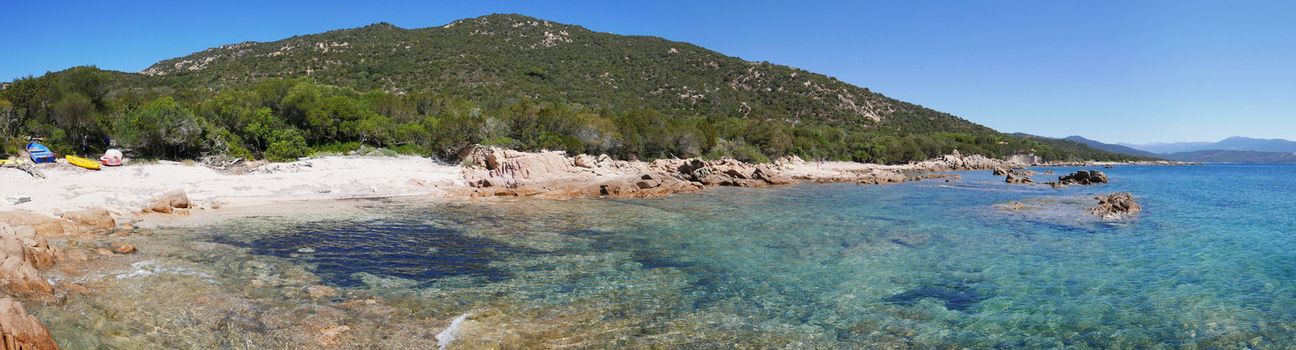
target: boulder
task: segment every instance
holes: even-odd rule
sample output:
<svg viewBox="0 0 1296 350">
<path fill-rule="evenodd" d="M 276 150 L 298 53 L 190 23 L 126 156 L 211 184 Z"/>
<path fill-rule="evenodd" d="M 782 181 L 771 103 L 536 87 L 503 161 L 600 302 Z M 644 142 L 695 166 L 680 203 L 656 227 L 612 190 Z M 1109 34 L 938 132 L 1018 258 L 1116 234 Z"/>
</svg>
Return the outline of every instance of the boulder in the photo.
<svg viewBox="0 0 1296 350">
<path fill-rule="evenodd" d="M 653 180 L 641 180 L 636 182 L 636 186 L 641 189 L 645 189 L 654 188 L 660 186 L 660 182 Z"/>
<path fill-rule="evenodd" d="M 26 234 L 33 237 L 38 236 L 55 236 L 62 235 L 67 231 L 66 227 L 67 221 L 27 211 L 11 211 L 0 213 L 0 223 L 6 224 L 10 226 L 16 234 L 22 235 Z"/>
<path fill-rule="evenodd" d="M 33 239 L 20 238 L 25 247 L 25 255 L 24 259 L 35 268 L 40 271 L 48 270 L 49 268 L 53 267 L 58 253 L 55 249 L 50 247 L 48 241 L 43 238 L 31 238 Z"/>
<path fill-rule="evenodd" d="M 3 340 L 0 349 L 9 350 L 36 350 L 59 349 L 49 331 L 39 320 L 27 313 L 20 303 L 13 298 L 3 297 L 0 301 L 0 336 Z"/>
<path fill-rule="evenodd" d="M 1135 200 L 1131 194 L 1127 192 L 1119 192 L 1106 195 L 1101 195 L 1094 198 L 1099 202 L 1098 206 L 1091 208 L 1091 213 L 1106 219 L 1122 219 L 1136 215 L 1141 211 L 1141 207 Z"/>
<path fill-rule="evenodd" d="M 53 288 L 40 274 L 36 267 L 37 261 L 28 245 L 6 228 L 0 228 L 0 291 L 10 295 L 21 296 L 47 297 L 52 296 Z M 53 265 L 51 257 L 48 265 Z"/>
<path fill-rule="evenodd" d="M 189 208 L 191 204 L 185 192 L 178 189 L 163 194 L 150 203 L 148 207 L 145 208 L 144 212 L 153 212 L 170 214 L 176 209 L 185 209 Z"/>
<path fill-rule="evenodd" d="M 109 247 L 112 252 L 118 254 L 132 254 L 136 252 L 136 248 L 132 245 L 128 243 L 120 241 L 110 243 Z"/>
<path fill-rule="evenodd" d="M 67 212 L 60 215 L 63 219 L 68 220 L 85 228 L 96 230 L 109 230 L 116 226 L 115 221 L 107 210 L 99 208 Z"/>
<path fill-rule="evenodd" d="M 895 171 L 877 170 L 876 169 L 866 174 L 861 174 L 858 178 L 857 182 L 861 184 L 887 184 L 902 183 L 910 179 L 903 174 Z"/>
<path fill-rule="evenodd" d="M 1030 178 L 1024 175 L 1017 174 L 1017 173 L 1010 172 L 1006 175 L 1005 182 L 1011 184 L 1029 184 L 1034 182 Z"/>
<path fill-rule="evenodd" d="M 1100 171 L 1092 170 L 1081 170 L 1074 173 L 1059 177 L 1058 183 L 1061 185 L 1070 185 L 1074 184 L 1083 185 L 1089 185 L 1101 183 L 1108 183 L 1108 178 L 1106 174 Z"/>
<path fill-rule="evenodd" d="M 585 154 L 579 154 L 573 158 L 573 163 L 576 167 L 587 168 L 592 168 L 596 167 L 598 162 L 596 158 L 592 156 Z"/>
</svg>

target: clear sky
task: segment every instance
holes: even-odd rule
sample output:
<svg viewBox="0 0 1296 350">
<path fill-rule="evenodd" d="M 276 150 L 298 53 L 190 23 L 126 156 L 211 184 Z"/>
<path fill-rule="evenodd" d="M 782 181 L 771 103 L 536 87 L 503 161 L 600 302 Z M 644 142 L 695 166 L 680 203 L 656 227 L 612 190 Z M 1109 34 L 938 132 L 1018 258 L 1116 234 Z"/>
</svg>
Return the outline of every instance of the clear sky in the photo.
<svg viewBox="0 0 1296 350">
<path fill-rule="evenodd" d="M 1231 135 L 1296 139 L 1296 1 L 871 1 L 810 2 L 804 1 L 587 1 L 487 1 L 475 2 L 397 1 L 88 1 L 81 2 L 0 0 L 0 81 L 86 64 L 114 70 L 139 71 L 155 62 L 219 45 L 251 40 L 264 41 L 385 21 L 407 28 L 442 25 L 456 19 L 495 13 L 518 13 L 613 33 L 650 35 L 694 43 L 732 56 L 800 67 L 959 116 L 1006 132 L 1023 132 L 1058 137 L 1076 134 L 1108 142 L 1214 141 Z"/>
</svg>

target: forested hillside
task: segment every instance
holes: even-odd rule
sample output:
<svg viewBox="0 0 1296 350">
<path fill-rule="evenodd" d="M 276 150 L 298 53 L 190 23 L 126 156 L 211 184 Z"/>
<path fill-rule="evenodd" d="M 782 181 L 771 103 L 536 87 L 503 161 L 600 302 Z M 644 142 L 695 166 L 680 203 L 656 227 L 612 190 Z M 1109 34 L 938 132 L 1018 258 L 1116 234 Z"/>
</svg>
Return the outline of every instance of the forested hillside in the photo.
<svg viewBox="0 0 1296 350">
<path fill-rule="evenodd" d="M 407 30 L 382 23 L 359 28 L 293 37 L 275 42 L 228 45 L 161 62 L 138 74 L 103 71 L 87 66 L 16 81 L 0 91 L 0 131 L 6 152 L 13 152 L 29 137 L 42 137 L 59 152 L 99 153 L 113 140 L 144 157 L 189 158 L 217 154 L 285 160 L 319 151 L 349 150 L 365 145 L 452 158 L 460 148 L 475 143 L 530 149 L 559 149 L 571 152 L 606 153 L 625 158 L 731 157 L 758 162 L 790 153 L 809 158 L 893 163 L 924 159 L 955 151 L 997 156 L 1015 153 L 1037 153 L 1051 160 L 1130 159 L 1073 143 L 1063 144 L 1007 135 L 954 116 L 897 100 L 818 74 L 775 64 L 745 61 L 692 45 L 654 37 L 614 35 L 518 15 L 493 15 L 457 21 L 440 27 Z"/>
</svg>

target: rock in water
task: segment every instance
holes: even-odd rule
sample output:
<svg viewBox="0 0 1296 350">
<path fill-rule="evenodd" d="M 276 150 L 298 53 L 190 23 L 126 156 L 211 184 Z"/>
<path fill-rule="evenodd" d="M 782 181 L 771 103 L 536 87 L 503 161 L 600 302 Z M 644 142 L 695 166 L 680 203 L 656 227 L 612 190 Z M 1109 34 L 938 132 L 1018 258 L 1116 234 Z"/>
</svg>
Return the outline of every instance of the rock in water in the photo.
<svg viewBox="0 0 1296 350">
<path fill-rule="evenodd" d="M 321 285 L 312 285 L 305 288 L 307 292 L 313 299 L 317 299 L 330 298 L 338 296 L 338 291 L 335 289 L 327 286 Z"/>
<path fill-rule="evenodd" d="M 1029 184 L 1033 182 L 1029 177 L 1017 173 L 1009 172 L 1006 177 L 1005 180 L 1006 183 L 1015 184 Z"/>
<path fill-rule="evenodd" d="M 0 349 L 9 350 L 34 350 L 59 349 L 48 329 L 34 317 L 28 314 L 24 308 L 13 298 L 5 297 L 0 299 L 0 335 L 3 339 Z"/>
<path fill-rule="evenodd" d="M 1089 185 L 1101 183 L 1108 183 L 1108 178 L 1106 174 L 1100 171 L 1092 170 L 1081 170 L 1071 174 L 1059 177 L 1059 184 L 1064 185 L 1070 185 L 1074 184 L 1085 185 Z"/>
<path fill-rule="evenodd" d="M 115 253 L 120 254 L 131 254 L 137 252 L 136 248 L 132 245 L 128 243 L 120 241 L 110 243 L 110 250 Z"/>
<path fill-rule="evenodd" d="M 1119 220 L 1134 216 L 1141 212 L 1141 206 L 1136 202 L 1131 194 L 1127 192 L 1119 192 L 1103 196 L 1098 196 L 1094 198 L 1099 201 L 1099 205 L 1091 209 L 1091 213 L 1109 220 Z"/>
</svg>

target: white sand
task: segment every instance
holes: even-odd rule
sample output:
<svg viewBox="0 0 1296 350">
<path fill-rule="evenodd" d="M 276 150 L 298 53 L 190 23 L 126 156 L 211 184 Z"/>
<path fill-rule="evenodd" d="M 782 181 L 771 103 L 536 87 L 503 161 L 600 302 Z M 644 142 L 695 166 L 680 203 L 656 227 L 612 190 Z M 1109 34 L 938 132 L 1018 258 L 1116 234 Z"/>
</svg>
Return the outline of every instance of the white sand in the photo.
<svg viewBox="0 0 1296 350">
<path fill-rule="evenodd" d="M 444 196 L 454 189 L 464 187 L 461 168 L 418 157 L 367 157 L 349 156 L 316 158 L 289 163 L 268 164 L 243 175 L 224 174 L 200 165 L 189 165 L 173 162 L 107 167 L 100 171 L 91 171 L 68 165 L 43 165 L 38 169 L 46 175 L 45 179 L 34 178 L 22 171 L 14 169 L 0 169 L 0 211 L 27 210 L 40 214 L 55 215 L 63 211 L 91 208 L 104 208 L 121 217 L 142 209 L 156 196 L 171 190 L 184 189 L 196 209 L 209 209 L 216 205 L 223 208 L 295 201 L 410 196 Z M 30 198 L 29 202 L 15 204 L 16 199 Z"/>
</svg>

